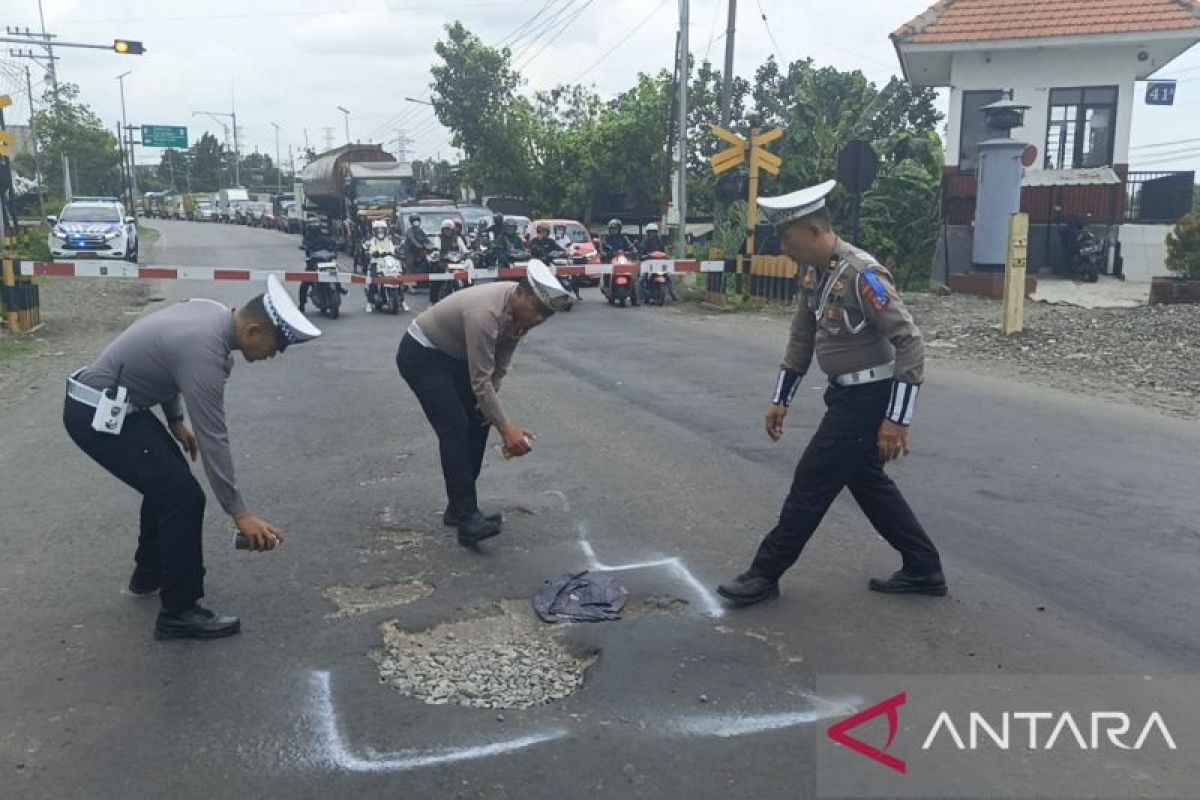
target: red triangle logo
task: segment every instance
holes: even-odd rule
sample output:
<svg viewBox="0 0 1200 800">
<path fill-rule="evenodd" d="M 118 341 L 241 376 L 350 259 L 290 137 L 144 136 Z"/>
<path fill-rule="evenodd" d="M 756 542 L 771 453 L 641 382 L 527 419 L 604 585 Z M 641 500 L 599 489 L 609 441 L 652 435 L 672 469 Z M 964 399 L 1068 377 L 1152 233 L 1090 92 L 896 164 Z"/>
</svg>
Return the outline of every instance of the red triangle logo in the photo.
<svg viewBox="0 0 1200 800">
<path fill-rule="evenodd" d="M 885 752 L 892 744 L 898 732 L 898 709 L 907 702 L 906 692 L 901 692 L 896 695 L 829 727 L 827 734 L 831 740 L 855 751 L 901 774 L 907 774 L 906 762 Z M 889 733 L 887 741 L 882 750 L 849 735 L 849 731 L 883 714 L 887 715 Z"/>
</svg>

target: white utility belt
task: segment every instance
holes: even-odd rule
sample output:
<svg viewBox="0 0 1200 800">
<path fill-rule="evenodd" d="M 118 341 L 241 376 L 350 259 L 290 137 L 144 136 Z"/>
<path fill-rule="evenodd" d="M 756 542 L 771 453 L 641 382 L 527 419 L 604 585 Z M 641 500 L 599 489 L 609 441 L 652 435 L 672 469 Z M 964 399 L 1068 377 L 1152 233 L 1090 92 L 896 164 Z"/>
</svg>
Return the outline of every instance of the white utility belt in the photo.
<svg viewBox="0 0 1200 800">
<path fill-rule="evenodd" d="M 117 387 L 115 398 L 111 398 L 103 391 L 95 389 L 78 381 L 75 376 L 80 373 L 82 369 L 67 377 L 66 390 L 67 397 L 95 409 L 91 427 L 98 432 L 113 435 L 120 435 L 127 414 L 144 411 L 147 409 L 128 403 L 128 391 L 123 387 Z"/>
<path fill-rule="evenodd" d="M 421 329 L 414 319 L 407 330 L 408 335 L 424 347 L 431 350 L 437 350 L 436 346 L 432 343 Z"/>
<path fill-rule="evenodd" d="M 851 386 L 868 384 L 890 379 L 895 375 L 895 362 L 851 373 L 831 377 L 831 382 L 840 386 Z"/>
</svg>

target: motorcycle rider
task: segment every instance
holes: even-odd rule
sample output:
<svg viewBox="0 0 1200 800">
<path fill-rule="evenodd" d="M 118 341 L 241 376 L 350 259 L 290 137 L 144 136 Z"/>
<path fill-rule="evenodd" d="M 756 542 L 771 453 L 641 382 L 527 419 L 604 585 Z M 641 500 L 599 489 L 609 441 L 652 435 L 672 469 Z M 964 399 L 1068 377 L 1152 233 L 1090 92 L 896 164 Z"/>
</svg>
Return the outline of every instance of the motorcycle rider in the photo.
<svg viewBox="0 0 1200 800">
<path fill-rule="evenodd" d="M 623 232 L 623 226 L 621 220 L 614 218 L 608 222 L 608 232 L 602 242 L 602 250 L 605 257 L 610 259 L 618 252 L 622 251 L 632 257 L 636 256 L 638 250 L 631 241 Z"/>
<path fill-rule="evenodd" d="M 657 223 L 650 223 L 645 228 L 645 235 L 640 244 L 638 253 L 640 260 L 645 260 L 655 253 L 665 254 L 667 250 L 667 243 L 660 237 Z M 671 300 L 679 301 L 674 289 L 671 273 L 665 273 L 666 281 L 666 289 Z M 639 283 L 643 299 L 647 297 L 649 288 L 650 274 L 644 272 Z"/>
<path fill-rule="evenodd" d="M 524 252 L 524 246 L 515 230 L 515 226 L 507 224 L 502 214 L 497 213 L 492 217 L 491 229 L 492 239 L 489 254 L 490 266 L 495 269 L 503 269 L 511 267 L 515 260 L 517 255 Z"/>
<path fill-rule="evenodd" d="M 423 229 L 420 215 L 414 213 L 409 216 L 408 220 L 409 224 L 405 234 L 403 248 L 406 265 L 409 271 L 413 273 L 427 272 L 427 252 L 432 246 L 428 235 Z"/>
<path fill-rule="evenodd" d="M 325 229 L 320 223 L 310 221 L 305 224 L 303 235 L 303 244 L 306 254 L 306 271 L 316 271 L 315 264 L 310 266 L 308 262 L 314 252 L 326 251 L 332 254 L 336 252 L 336 241 Z M 314 284 L 304 281 L 300 286 L 298 307 L 302 314 L 305 310 L 307 301 Z M 338 288 L 344 295 L 347 291 L 338 284 Z"/>
<path fill-rule="evenodd" d="M 381 219 L 371 223 L 372 235 L 370 240 L 364 243 L 362 250 L 369 270 L 370 263 L 376 260 L 381 260 L 387 256 L 397 256 L 396 246 L 389 234 L 388 223 Z M 373 284 L 366 287 L 367 301 L 366 310 L 369 314 L 373 309 L 373 301 L 377 292 L 382 288 Z M 401 298 L 401 309 L 405 311 L 410 310 L 404 297 L 404 284 L 400 286 Z"/>
<path fill-rule="evenodd" d="M 550 227 L 545 223 L 538 223 L 536 229 L 536 237 L 529 242 L 528 249 L 531 257 L 539 259 L 553 269 L 553 259 L 569 259 L 569 252 L 557 241 L 550 237 Z M 578 284 L 574 277 L 559 278 L 564 286 L 574 293 L 577 300 L 581 300 Z"/>
<path fill-rule="evenodd" d="M 446 218 L 441 225 L 439 235 L 439 242 L 440 258 L 436 264 L 431 263 L 430 268 L 431 273 L 442 274 L 447 271 L 446 255 L 451 252 L 467 252 L 467 244 L 460 234 L 455 221 Z M 450 281 L 430 281 L 430 305 L 434 305 L 441 299 L 451 293 Z"/>
</svg>

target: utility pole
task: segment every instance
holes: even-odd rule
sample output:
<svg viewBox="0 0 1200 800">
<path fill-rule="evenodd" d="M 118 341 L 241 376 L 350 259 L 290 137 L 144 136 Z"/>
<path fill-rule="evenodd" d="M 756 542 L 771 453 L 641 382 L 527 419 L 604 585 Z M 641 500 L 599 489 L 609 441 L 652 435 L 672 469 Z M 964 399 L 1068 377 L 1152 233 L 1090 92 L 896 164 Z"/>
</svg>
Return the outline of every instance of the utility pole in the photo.
<svg viewBox="0 0 1200 800">
<path fill-rule="evenodd" d="M 326 151 L 333 149 L 334 135 L 334 127 L 330 126 L 321 126 L 324 133 L 323 137 L 325 142 Z"/>
<path fill-rule="evenodd" d="M 731 122 L 732 108 L 732 96 L 734 49 L 735 37 L 737 0 L 728 0 L 728 17 L 726 33 L 724 69 L 721 98 L 721 127 L 728 128 Z"/>
<path fill-rule="evenodd" d="M 39 18 L 41 30 L 41 35 L 47 55 L 48 65 L 48 70 L 51 80 L 54 93 L 57 100 L 59 92 L 55 59 L 51 42 L 51 37 L 47 34 L 44 17 L 43 3 L 42 0 L 38 0 Z"/>
<path fill-rule="evenodd" d="M 220 112 L 192 111 L 192 117 L 201 114 L 206 115 L 213 119 L 221 125 L 224 131 L 226 143 L 228 142 L 229 132 L 229 127 L 218 117 L 229 118 L 232 120 L 234 149 L 234 186 L 240 186 L 239 143 L 238 136 L 236 112 Z"/>
<path fill-rule="evenodd" d="M 35 169 L 38 188 L 39 204 L 42 218 L 46 218 L 46 211 L 44 203 L 44 189 L 43 185 L 44 179 L 42 172 L 40 157 L 40 149 L 37 141 L 34 116 L 35 112 L 31 81 L 30 68 L 26 64 L 25 71 L 30 108 L 30 138 L 32 143 L 35 161 Z"/>
<path fill-rule="evenodd" d="M 397 154 L 399 162 L 407 162 L 409 150 L 408 146 L 411 142 L 404 129 L 397 129 Z"/>
<path fill-rule="evenodd" d="M 347 145 L 353 143 L 350 136 L 349 119 L 350 111 L 340 105 L 335 107 L 343 114 L 345 127 L 346 141 Z"/>
<path fill-rule="evenodd" d="M 280 157 L 280 145 L 279 140 L 280 126 L 273 122 L 269 123 L 275 128 L 275 139 L 276 155 L 275 166 L 277 174 L 277 193 L 282 194 L 282 165 Z"/>
<path fill-rule="evenodd" d="M 689 48 L 689 0 L 680 0 L 679 95 L 679 120 L 678 137 L 679 141 L 678 168 L 677 212 L 679 217 L 679 226 L 677 240 L 678 255 L 682 258 L 686 257 L 687 191 L 687 176 L 688 132 L 687 128 L 688 112 Z"/>
</svg>

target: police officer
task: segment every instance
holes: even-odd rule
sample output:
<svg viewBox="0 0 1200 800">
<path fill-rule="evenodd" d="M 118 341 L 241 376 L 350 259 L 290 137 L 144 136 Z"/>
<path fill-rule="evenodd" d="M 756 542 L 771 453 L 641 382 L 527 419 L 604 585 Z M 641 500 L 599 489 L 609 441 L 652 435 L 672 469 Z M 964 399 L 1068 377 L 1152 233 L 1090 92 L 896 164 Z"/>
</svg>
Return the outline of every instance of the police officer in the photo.
<svg viewBox="0 0 1200 800">
<path fill-rule="evenodd" d="M 237 485 L 225 418 L 224 393 L 236 350 L 249 362 L 271 358 L 291 345 L 318 337 L 321 332 L 302 315 L 280 283 L 272 275 L 266 292 L 235 311 L 215 301 L 194 298 L 141 318 L 108 345 L 95 362 L 68 377 L 63 419 L 70 438 L 98 464 L 142 495 L 139 538 L 129 592 L 141 598 L 160 594 L 161 606 L 154 629 L 156 639 L 217 638 L 235 634 L 241 629 L 238 617 L 215 614 L 196 603 L 203 595 L 202 528 L 206 499 L 179 446 L 194 461 L 200 455 L 214 495 L 253 551 L 271 550 L 284 540 L 278 528 L 249 509 Z M 150 409 L 160 406 L 168 425 L 164 426 Z M 184 405 L 195 432 L 184 421 Z"/>
<path fill-rule="evenodd" d="M 571 298 L 541 261 L 530 261 L 527 278 L 520 283 L 504 281 L 475 286 L 456 292 L 422 313 L 410 324 L 397 353 L 397 368 L 418 399 L 439 440 L 440 456 L 448 502 L 443 518 L 445 525 L 457 527 L 459 544 L 470 547 L 501 532 L 499 515 L 485 516 L 479 509 L 476 489 L 490 428 L 498 429 L 507 455 L 518 456 L 531 452 L 533 434 L 509 420 L 497 396 L 515 350 L 527 332 L 558 311 L 570 309 Z"/>
<path fill-rule="evenodd" d="M 894 287 L 890 274 L 870 255 L 837 237 L 824 199 L 837 183 L 833 181 L 781 197 L 759 199 L 759 204 L 778 230 L 783 252 L 800 265 L 800 297 L 784 359 L 766 418 L 766 432 L 774 442 L 781 438 L 788 408 L 814 354 L 830 381 L 825 393 L 826 413 L 800 460 L 776 527 L 763 540 L 748 571 L 718 588 L 719 595 L 736 604 L 754 604 L 778 593 L 778 580 L 796 561 L 836 496 L 847 486 L 878 534 L 902 555 L 902 568 L 888 579 L 871 579 L 869 587 L 878 592 L 937 595 L 948 593 L 937 550 L 882 465 L 910 452 L 909 429 L 923 375 L 923 348 L 921 334 Z"/>
</svg>

